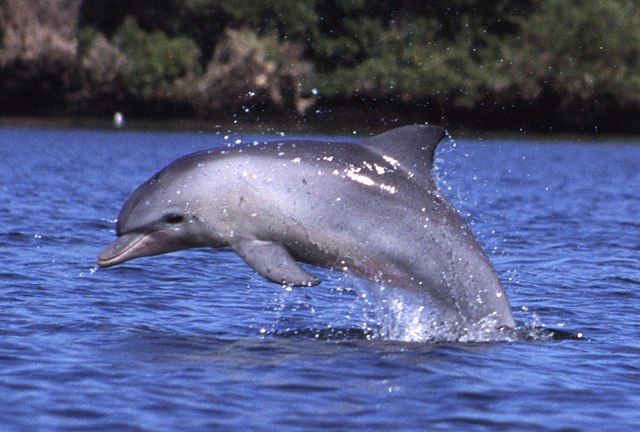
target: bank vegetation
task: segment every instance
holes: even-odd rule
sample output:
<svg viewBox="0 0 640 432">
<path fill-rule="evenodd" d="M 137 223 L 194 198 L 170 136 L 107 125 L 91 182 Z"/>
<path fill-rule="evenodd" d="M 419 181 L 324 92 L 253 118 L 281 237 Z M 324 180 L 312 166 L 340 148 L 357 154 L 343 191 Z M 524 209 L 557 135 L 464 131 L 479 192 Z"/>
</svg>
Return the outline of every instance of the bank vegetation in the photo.
<svg viewBox="0 0 640 432">
<path fill-rule="evenodd" d="M 258 119 L 271 118 L 390 122 L 429 121 L 446 125 L 460 123 L 476 128 L 640 132 L 640 10 L 634 0 L 500 0 L 489 2 L 478 0 L 429 1 L 407 0 L 119 0 L 0 0 L 0 115 L 102 115 L 119 110 L 132 116 L 151 117 L 175 116 L 209 118 L 239 116 Z"/>
</svg>

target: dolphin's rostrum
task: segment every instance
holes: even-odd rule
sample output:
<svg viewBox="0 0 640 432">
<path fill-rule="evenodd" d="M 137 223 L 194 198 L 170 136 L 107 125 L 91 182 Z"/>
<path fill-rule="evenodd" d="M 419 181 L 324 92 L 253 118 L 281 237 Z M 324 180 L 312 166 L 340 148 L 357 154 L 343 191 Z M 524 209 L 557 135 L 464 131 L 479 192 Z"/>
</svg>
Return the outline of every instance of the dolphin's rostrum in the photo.
<svg viewBox="0 0 640 432">
<path fill-rule="evenodd" d="M 437 188 L 431 174 L 435 148 L 445 133 L 439 126 L 416 125 L 399 128 L 355 143 L 295 140 L 276 141 L 201 152 L 178 159 L 140 186 L 125 203 L 117 222 L 117 239 L 99 255 L 98 265 L 108 267 L 139 257 L 154 255 L 192 247 L 230 247 L 256 271 L 270 281 L 291 286 L 311 286 L 321 282 L 301 266 L 298 261 L 348 272 L 367 280 L 412 291 L 426 297 L 448 323 L 462 330 L 475 325 L 516 328 L 507 298 L 495 271 L 468 227 Z"/>
</svg>

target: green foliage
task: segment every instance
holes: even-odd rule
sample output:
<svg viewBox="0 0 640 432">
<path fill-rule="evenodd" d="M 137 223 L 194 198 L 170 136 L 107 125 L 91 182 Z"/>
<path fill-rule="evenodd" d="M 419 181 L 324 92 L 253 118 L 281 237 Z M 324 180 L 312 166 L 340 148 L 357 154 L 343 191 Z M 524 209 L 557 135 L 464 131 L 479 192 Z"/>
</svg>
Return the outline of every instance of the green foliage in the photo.
<svg viewBox="0 0 640 432">
<path fill-rule="evenodd" d="M 561 95 L 565 101 L 576 100 L 587 100 L 605 95 L 610 96 L 621 102 L 640 102 L 640 31 L 640 11 L 633 0 L 604 0 L 596 2 L 585 2 L 577 0 L 547 0 L 539 10 L 523 23 L 522 37 L 512 49 L 511 60 L 518 74 L 514 74 L 513 82 L 532 99 L 544 91 L 552 91 Z"/>
<path fill-rule="evenodd" d="M 255 0 L 221 0 L 210 2 L 217 5 L 226 13 L 233 17 L 232 21 L 235 26 L 255 29 L 262 33 L 275 32 L 288 39 L 304 39 L 309 30 L 316 26 L 319 18 L 315 10 L 316 0 L 293 1 L 289 0 L 271 0 L 267 1 Z"/>
<path fill-rule="evenodd" d="M 499 36 L 489 33 L 471 13 L 456 16 L 458 28 L 453 34 L 450 30 L 445 31 L 435 12 L 423 11 L 413 13 L 407 11 L 393 13 L 385 26 L 382 21 L 366 15 L 351 19 L 345 24 L 343 32 L 338 36 L 323 38 L 315 52 L 326 64 L 318 86 L 323 94 L 336 94 L 342 97 L 363 96 L 370 98 L 382 97 L 404 103 L 412 103 L 418 100 L 427 99 L 448 105 L 472 107 L 477 101 L 481 100 L 488 89 L 499 84 L 496 75 L 497 56 L 501 53 L 491 48 L 493 43 L 499 42 Z M 331 64 L 339 66 L 332 70 Z"/>
<path fill-rule="evenodd" d="M 83 25 L 77 28 L 76 36 L 78 41 L 78 56 L 81 58 L 85 57 L 89 52 L 95 40 L 99 33 L 97 29 L 93 27 L 87 25 Z"/>
<path fill-rule="evenodd" d="M 132 17 L 127 17 L 114 35 L 114 41 L 127 58 L 122 71 L 124 80 L 132 95 L 146 99 L 166 97 L 176 80 L 195 76 L 202 72 L 199 62 L 200 51 L 195 43 L 189 38 L 182 36 L 170 38 L 161 32 L 157 31 L 149 33 L 141 29 Z"/>
<path fill-rule="evenodd" d="M 576 119 L 578 111 L 617 109 L 640 110 L 640 11 L 635 0 L 582 1 L 578 0 L 461 0 L 439 1 L 404 0 L 154 0 L 33 0 L 26 8 L 17 2 L 0 0 L 0 77 L 0 90 L 11 87 L 17 96 L 33 87 L 20 67 L 24 67 L 33 80 L 46 75 L 60 89 L 75 89 L 69 100 L 137 100 L 141 107 L 148 102 L 175 102 L 183 108 L 189 104 L 203 112 L 256 106 L 297 107 L 299 113 L 320 98 L 324 104 L 377 100 L 406 107 L 434 105 L 450 111 L 473 113 L 515 106 L 532 106 Z"/>
</svg>

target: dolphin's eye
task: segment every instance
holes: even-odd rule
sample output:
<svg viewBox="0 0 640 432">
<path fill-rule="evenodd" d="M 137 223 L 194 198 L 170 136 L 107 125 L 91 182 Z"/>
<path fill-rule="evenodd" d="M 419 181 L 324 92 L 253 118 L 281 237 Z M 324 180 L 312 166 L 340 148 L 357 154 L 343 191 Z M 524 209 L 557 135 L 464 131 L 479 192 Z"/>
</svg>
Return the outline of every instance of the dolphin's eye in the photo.
<svg viewBox="0 0 640 432">
<path fill-rule="evenodd" d="M 164 216 L 164 221 L 167 223 L 172 224 L 176 224 L 180 223 L 184 220 L 184 216 L 179 214 L 173 213 L 171 213 Z"/>
</svg>

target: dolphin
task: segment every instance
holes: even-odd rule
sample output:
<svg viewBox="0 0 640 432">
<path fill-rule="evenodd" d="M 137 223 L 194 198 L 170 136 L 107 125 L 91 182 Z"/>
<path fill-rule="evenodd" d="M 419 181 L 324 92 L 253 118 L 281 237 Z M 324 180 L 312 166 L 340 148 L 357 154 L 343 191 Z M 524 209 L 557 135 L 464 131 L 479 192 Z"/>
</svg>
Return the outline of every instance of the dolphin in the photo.
<svg viewBox="0 0 640 432">
<path fill-rule="evenodd" d="M 99 254 L 99 267 L 110 267 L 136 258 L 196 247 L 230 248 L 258 273 L 272 282 L 290 286 L 311 286 L 320 283 L 319 279 L 300 265 L 299 261 L 352 274 L 372 282 L 419 293 L 439 312 L 446 323 L 463 330 L 479 325 L 486 329 L 515 328 L 515 323 L 506 294 L 492 265 L 467 225 L 437 187 L 432 175 L 434 153 L 445 132 L 442 128 L 428 124 L 402 127 L 355 142 L 287 140 L 237 145 L 233 147 L 199 152 L 180 158 L 160 171 L 134 191 L 122 208 L 116 226 L 117 239 Z"/>
</svg>

